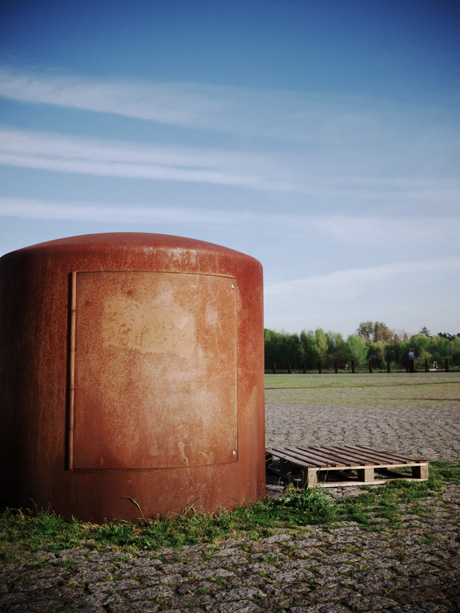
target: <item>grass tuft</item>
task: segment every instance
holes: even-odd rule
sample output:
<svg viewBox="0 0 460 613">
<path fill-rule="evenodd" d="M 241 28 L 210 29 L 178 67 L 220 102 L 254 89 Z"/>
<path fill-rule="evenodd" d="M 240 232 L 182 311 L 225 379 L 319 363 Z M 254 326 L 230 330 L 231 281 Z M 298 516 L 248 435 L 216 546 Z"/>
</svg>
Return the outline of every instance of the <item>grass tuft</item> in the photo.
<svg viewBox="0 0 460 613">
<path fill-rule="evenodd" d="M 322 488 L 302 489 L 289 488 L 281 499 L 265 499 L 230 511 L 225 509 L 215 514 L 196 510 L 193 502 L 182 513 L 159 519 L 146 519 L 140 509 L 141 515 L 140 522 L 122 521 L 99 525 L 73 520 L 65 521 L 50 510 L 28 510 L 5 508 L 0 513 L 0 562 L 9 562 L 16 551 L 58 550 L 64 548 L 84 546 L 91 549 L 100 549 L 108 546 L 130 551 L 171 547 L 178 548 L 199 543 L 215 543 L 230 538 L 261 538 L 269 536 L 280 529 L 294 529 L 301 526 L 340 521 L 354 521 L 370 527 L 374 518 L 385 521 L 389 529 L 401 513 L 416 512 L 427 512 L 417 503 L 428 497 L 439 496 L 445 486 L 449 483 L 460 483 L 460 462 L 432 462 L 430 466 L 430 478 L 424 482 L 396 480 L 374 489 L 364 489 L 360 495 L 336 501 Z M 406 505 L 411 505 L 409 512 Z"/>
</svg>

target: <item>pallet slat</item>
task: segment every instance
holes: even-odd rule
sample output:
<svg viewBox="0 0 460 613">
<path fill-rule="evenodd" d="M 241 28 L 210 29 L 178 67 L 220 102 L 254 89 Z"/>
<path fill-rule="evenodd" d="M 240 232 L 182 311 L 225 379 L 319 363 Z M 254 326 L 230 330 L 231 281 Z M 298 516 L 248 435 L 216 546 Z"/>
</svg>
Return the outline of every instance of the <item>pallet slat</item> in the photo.
<svg viewBox="0 0 460 613">
<path fill-rule="evenodd" d="M 295 448 L 289 447 L 285 448 L 291 453 L 297 453 L 303 458 L 307 461 L 316 466 L 321 467 L 336 467 L 344 465 L 343 461 L 326 457 L 323 453 L 318 452 L 312 448 L 305 449 L 301 448 Z"/>
<path fill-rule="evenodd" d="M 384 463 L 390 461 L 394 461 L 398 462 L 402 464 L 407 463 L 412 460 L 412 459 L 392 453 L 393 452 L 370 450 L 361 450 L 363 449 L 353 447 L 352 449 L 356 455 L 363 455 L 366 457 L 373 458 L 375 462 L 380 462 Z"/>
<path fill-rule="evenodd" d="M 351 452 L 340 447 L 325 447 L 321 448 L 324 454 L 330 457 L 339 457 L 342 464 L 346 464 L 350 462 L 356 463 L 357 462 L 362 463 L 362 460 L 364 460 L 366 464 L 373 464 L 374 462 L 370 459 L 363 456 L 359 457 L 355 454 Z M 320 449 L 317 447 L 313 447 L 313 449 Z"/>
<path fill-rule="evenodd" d="M 393 455 L 384 454 L 380 453 L 372 453 L 368 451 L 364 451 L 350 447 L 349 446 L 348 452 L 356 461 L 360 461 L 375 465 L 392 463 L 397 462 L 400 464 L 406 464 L 408 459 L 401 459 Z"/>
<path fill-rule="evenodd" d="M 413 458 L 393 452 L 387 451 L 379 451 L 379 453 L 387 455 L 391 455 L 391 456 L 402 460 L 406 460 L 412 462 L 424 462 L 428 461 L 423 459 L 417 458 Z M 369 451 L 376 451 L 371 448 L 358 444 L 354 447 L 361 449 Z"/>
</svg>

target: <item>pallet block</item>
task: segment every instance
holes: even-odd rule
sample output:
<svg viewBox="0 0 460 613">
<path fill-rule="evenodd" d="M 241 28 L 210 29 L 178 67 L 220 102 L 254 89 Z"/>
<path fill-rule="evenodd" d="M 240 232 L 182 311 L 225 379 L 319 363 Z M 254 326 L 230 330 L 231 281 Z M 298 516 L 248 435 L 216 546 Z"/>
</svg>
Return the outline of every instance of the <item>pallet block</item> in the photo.
<svg viewBox="0 0 460 613">
<path fill-rule="evenodd" d="M 300 448 L 292 447 L 274 447 L 266 449 L 266 465 L 268 470 L 290 480 L 300 481 L 302 487 L 333 487 L 359 485 L 378 485 L 397 478 L 420 481 L 428 480 L 428 460 L 407 457 L 394 452 L 374 449 L 363 445 L 343 445 L 341 446 L 329 446 Z M 411 473 L 394 470 L 411 467 Z M 330 481 L 331 475 L 338 480 Z M 274 459 L 279 458 L 279 463 Z"/>
</svg>

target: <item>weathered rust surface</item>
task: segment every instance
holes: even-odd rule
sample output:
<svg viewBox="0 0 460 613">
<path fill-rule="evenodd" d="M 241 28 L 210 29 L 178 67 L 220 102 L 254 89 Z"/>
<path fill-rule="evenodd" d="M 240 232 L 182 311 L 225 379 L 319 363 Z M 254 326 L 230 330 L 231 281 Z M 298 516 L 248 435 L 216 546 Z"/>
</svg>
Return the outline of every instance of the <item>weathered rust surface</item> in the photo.
<svg viewBox="0 0 460 613">
<path fill-rule="evenodd" d="M 0 261 L 0 438 L 1 470 L 0 493 L 3 504 L 51 506 L 60 514 L 98 521 L 119 517 L 133 520 L 139 512 L 125 497 L 130 495 L 140 503 L 146 516 L 181 511 L 189 502 L 213 510 L 257 499 L 265 494 L 262 266 L 255 259 L 230 249 L 190 239 L 162 235 L 121 233 L 83 236 L 48 242 L 7 254 Z"/>
<path fill-rule="evenodd" d="M 237 371 L 236 346 L 236 278 L 225 276 L 147 272 L 96 272 L 76 274 L 75 387 L 73 469 L 167 468 L 206 465 L 237 461 Z"/>
</svg>

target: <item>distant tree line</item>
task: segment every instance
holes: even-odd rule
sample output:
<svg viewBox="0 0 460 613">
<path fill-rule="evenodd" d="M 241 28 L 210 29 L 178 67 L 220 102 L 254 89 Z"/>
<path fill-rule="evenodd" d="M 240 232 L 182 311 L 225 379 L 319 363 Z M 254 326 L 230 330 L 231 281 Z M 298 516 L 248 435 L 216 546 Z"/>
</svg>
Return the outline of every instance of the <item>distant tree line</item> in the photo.
<svg viewBox="0 0 460 613">
<path fill-rule="evenodd" d="M 289 365 L 292 370 L 317 370 L 320 363 L 323 369 L 333 369 L 337 366 L 341 370 L 351 368 L 352 362 L 357 370 L 367 369 L 370 360 L 376 369 L 385 369 L 389 361 L 395 369 L 405 369 L 410 352 L 413 352 L 416 369 L 424 370 L 426 361 L 430 368 L 444 369 L 446 360 L 451 368 L 460 367 L 460 334 L 439 333 L 433 336 L 425 326 L 419 333 L 409 337 L 405 332 L 395 332 L 381 322 L 366 321 L 360 323 L 355 333 L 344 339 L 340 333 L 330 331 L 326 332 L 321 329 L 303 331 L 299 334 L 273 331 L 269 329 L 264 330 L 265 346 L 265 369 L 270 371 L 275 363 L 277 370 L 287 370 Z"/>
</svg>

